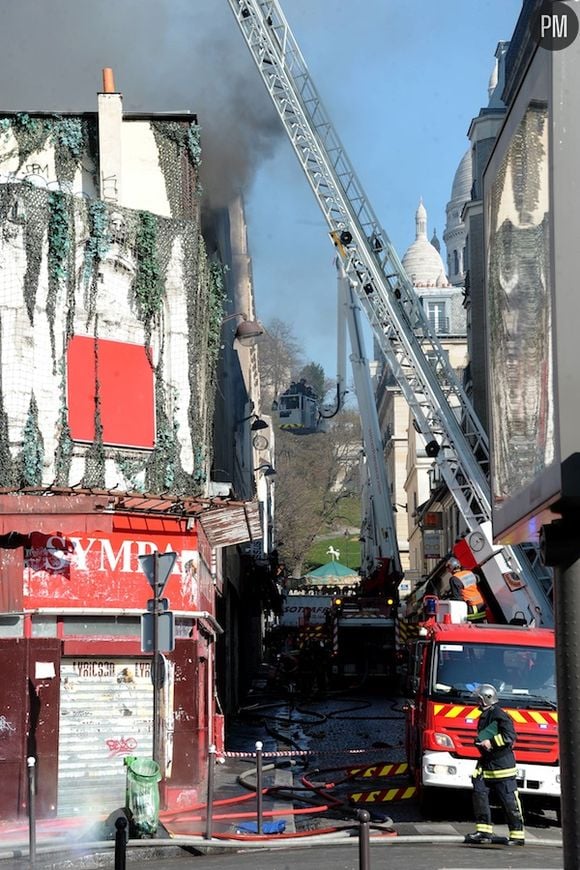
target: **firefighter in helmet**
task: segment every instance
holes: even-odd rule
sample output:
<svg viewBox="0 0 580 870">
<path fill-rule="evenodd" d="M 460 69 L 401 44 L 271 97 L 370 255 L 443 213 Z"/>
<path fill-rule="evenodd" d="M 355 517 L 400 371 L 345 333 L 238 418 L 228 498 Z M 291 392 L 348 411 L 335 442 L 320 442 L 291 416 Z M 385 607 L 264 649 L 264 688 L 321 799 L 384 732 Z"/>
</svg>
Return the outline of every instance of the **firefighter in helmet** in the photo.
<svg viewBox="0 0 580 870">
<path fill-rule="evenodd" d="M 522 809 L 518 793 L 516 776 L 517 772 L 513 748 L 516 738 L 515 728 L 511 717 L 499 706 L 496 689 L 491 684 L 481 684 L 474 692 L 481 714 L 478 721 L 475 744 L 481 756 L 473 775 L 473 806 L 477 831 L 464 837 L 467 844 L 483 844 L 493 842 L 489 793 L 492 788 L 504 811 L 509 829 L 508 846 L 525 846 L 525 836 Z"/>
<path fill-rule="evenodd" d="M 464 601 L 468 607 L 467 619 L 471 622 L 486 622 L 486 606 L 478 586 L 477 576 L 471 571 L 463 569 L 458 559 L 452 556 L 447 560 L 446 567 L 451 575 L 449 583 L 449 598 L 453 600 Z"/>
</svg>

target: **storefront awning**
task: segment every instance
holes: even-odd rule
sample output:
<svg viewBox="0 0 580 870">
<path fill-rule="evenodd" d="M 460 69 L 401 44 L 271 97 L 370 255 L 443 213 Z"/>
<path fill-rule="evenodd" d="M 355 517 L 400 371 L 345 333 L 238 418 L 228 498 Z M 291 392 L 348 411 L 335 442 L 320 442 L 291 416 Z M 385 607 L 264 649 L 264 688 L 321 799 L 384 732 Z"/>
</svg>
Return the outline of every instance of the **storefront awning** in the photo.
<svg viewBox="0 0 580 870">
<path fill-rule="evenodd" d="M 119 515 L 168 520 L 199 520 L 211 547 L 222 547 L 261 539 L 262 533 L 259 503 L 254 501 L 235 501 L 226 497 L 203 498 L 191 498 L 106 490 L 49 487 L 0 491 L 0 535 L 15 531 L 25 534 L 36 531 L 69 533 L 75 531 L 89 531 L 97 529 L 103 532 L 111 531 Z"/>
<path fill-rule="evenodd" d="M 200 515 L 198 519 L 211 547 L 216 548 L 233 545 L 244 542 L 262 539 L 262 527 L 258 502 L 246 502 L 237 506 L 231 505 L 224 508 L 207 511 Z"/>
</svg>

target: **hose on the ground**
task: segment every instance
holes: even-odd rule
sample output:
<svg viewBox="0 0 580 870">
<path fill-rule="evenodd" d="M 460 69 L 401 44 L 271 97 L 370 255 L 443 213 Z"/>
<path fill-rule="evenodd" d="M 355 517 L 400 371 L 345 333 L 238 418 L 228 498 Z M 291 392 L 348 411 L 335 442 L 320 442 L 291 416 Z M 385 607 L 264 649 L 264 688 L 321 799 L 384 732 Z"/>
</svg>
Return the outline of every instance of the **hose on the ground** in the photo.
<svg viewBox="0 0 580 870">
<path fill-rule="evenodd" d="M 343 818 L 351 819 L 355 811 L 349 807 L 346 801 L 329 794 L 329 788 L 339 783 L 319 786 L 302 776 L 302 787 L 294 786 L 269 786 L 262 789 L 262 795 L 306 803 L 307 807 L 265 810 L 262 817 L 314 815 L 321 813 L 335 813 L 340 811 Z M 173 837 L 170 826 L 194 822 L 206 821 L 203 811 L 207 805 L 198 804 L 169 813 L 160 813 L 160 821 Z M 251 790 L 249 794 L 215 801 L 212 806 L 231 806 L 255 798 L 256 787 L 247 780 L 258 773 L 255 767 L 237 776 L 238 783 L 245 788 Z M 237 812 L 212 814 L 212 820 L 218 822 L 249 819 L 255 820 L 255 812 Z M 309 833 L 314 837 L 320 834 L 340 831 L 344 828 L 337 826 L 321 829 L 314 834 L 310 832 L 298 832 L 284 835 L 288 837 L 304 837 Z M 392 825 L 392 819 L 383 820 L 382 827 L 374 825 L 372 827 L 385 833 L 385 825 Z M 280 840 L 280 834 L 259 835 L 265 840 Z M 261 772 L 268 772 L 279 767 L 276 763 L 264 765 Z M 243 840 L 253 839 L 253 834 L 237 834 L 236 838 Z M 229 834 L 214 835 L 224 839 L 232 839 Z M 322 804 L 312 801 L 314 795 L 321 800 Z M 396 836 L 396 832 L 389 830 L 390 836 Z M 330 770 L 344 770 L 344 768 L 334 768 Z"/>
</svg>

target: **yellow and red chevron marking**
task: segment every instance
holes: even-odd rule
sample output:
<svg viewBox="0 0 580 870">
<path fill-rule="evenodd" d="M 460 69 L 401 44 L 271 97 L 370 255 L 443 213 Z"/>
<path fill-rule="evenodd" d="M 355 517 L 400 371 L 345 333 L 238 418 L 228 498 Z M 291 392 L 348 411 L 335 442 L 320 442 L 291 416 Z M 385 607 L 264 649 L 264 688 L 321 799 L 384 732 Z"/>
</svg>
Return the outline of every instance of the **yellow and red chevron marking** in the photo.
<svg viewBox="0 0 580 870">
<path fill-rule="evenodd" d="M 481 716 L 481 712 L 477 706 L 469 706 L 453 704 L 434 704 L 433 708 L 434 716 L 449 719 L 471 719 L 475 720 Z"/>
<path fill-rule="evenodd" d="M 355 804 L 384 803 L 394 801 L 400 801 L 410 799 L 416 795 L 417 789 L 414 785 L 406 787 L 355 793 L 349 795 L 350 802 Z"/>
<path fill-rule="evenodd" d="M 546 725 L 557 725 L 558 721 L 558 716 L 557 711 L 546 711 L 514 709 L 503 708 L 511 716 L 515 723 L 520 723 Z"/>
<path fill-rule="evenodd" d="M 347 770 L 348 777 L 380 778 L 385 777 L 393 777 L 401 775 L 407 775 L 410 766 L 405 762 L 400 763 L 394 763 L 378 764 L 362 767 L 354 767 Z"/>
<path fill-rule="evenodd" d="M 558 721 L 558 715 L 556 711 L 544 711 L 504 708 L 505 712 L 513 719 L 515 723 L 524 724 L 555 725 Z M 434 704 L 433 710 L 435 716 L 447 719 L 466 720 L 476 720 L 481 716 L 481 712 L 478 707 L 449 704 Z"/>
</svg>

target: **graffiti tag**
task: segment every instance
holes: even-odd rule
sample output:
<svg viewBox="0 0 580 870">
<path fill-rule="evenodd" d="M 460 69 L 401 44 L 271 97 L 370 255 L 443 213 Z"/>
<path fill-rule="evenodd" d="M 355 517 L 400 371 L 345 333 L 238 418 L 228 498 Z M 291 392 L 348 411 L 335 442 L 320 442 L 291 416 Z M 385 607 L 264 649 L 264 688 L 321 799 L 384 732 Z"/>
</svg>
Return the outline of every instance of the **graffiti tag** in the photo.
<svg viewBox="0 0 580 870">
<path fill-rule="evenodd" d="M 137 746 L 137 742 L 133 737 L 127 738 L 123 737 L 119 739 L 108 739 L 105 741 L 110 753 L 110 757 L 112 757 L 128 753 L 135 750 Z"/>
<path fill-rule="evenodd" d="M 0 715 L 0 735 L 9 733 L 13 733 L 16 731 L 16 727 L 9 721 L 8 721 L 4 715 Z"/>
</svg>

